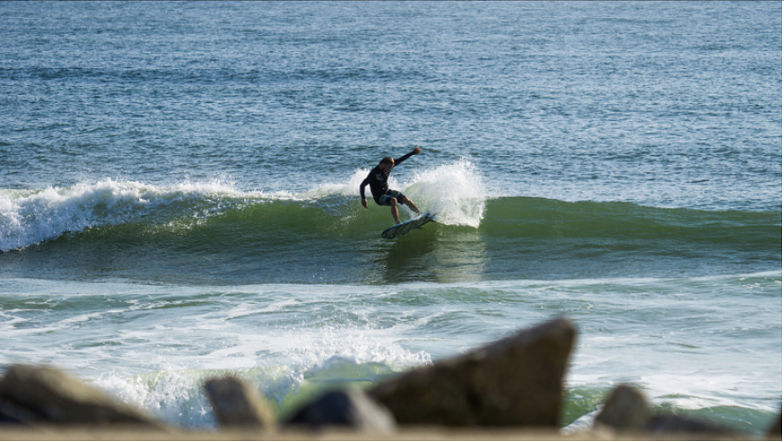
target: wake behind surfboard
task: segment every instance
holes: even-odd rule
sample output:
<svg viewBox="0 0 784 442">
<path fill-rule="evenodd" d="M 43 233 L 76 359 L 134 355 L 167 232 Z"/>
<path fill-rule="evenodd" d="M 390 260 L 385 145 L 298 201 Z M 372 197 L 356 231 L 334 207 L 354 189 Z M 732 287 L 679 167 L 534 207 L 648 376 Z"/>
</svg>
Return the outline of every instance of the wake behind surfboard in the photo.
<svg viewBox="0 0 784 442">
<path fill-rule="evenodd" d="M 409 232 L 426 224 L 432 221 L 435 221 L 435 216 L 429 212 L 427 212 L 406 221 L 388 228 L 382 232 L 382 237 L 386 239 L 395 239 L 401 237 Z"/>
</svg>

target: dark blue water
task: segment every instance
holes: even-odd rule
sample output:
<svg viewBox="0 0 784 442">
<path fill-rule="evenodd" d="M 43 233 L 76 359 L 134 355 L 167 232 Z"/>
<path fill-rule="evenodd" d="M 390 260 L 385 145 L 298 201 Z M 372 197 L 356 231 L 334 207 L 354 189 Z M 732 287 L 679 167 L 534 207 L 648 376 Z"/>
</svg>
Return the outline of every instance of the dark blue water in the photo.
<svg viewBox="0 0 784 442">
<path fill-rule="evenodd" d="M 61 186 L 108 177 L 156 184 L 220 178 L 236 182 L 241 189 L 305 191 L 325 182 L 339 182 L 381 157 L 419 144 L 427 151 L 418 164 L 427 168 L 467 158 L 478 164 L 493 193 L 506 196 L 539 196 L 563 200 L 631 201 L 647 205 L 728 209 L 777 209 L 781 199 L 781 5 L 768 3 L 491 3 L 487 4 L 391 3 L 303 4 L 266 2 L 201 4 L 3 4 L 0 69 L 2 171 L 0 186 L 15 189 Z"/>
</svg>

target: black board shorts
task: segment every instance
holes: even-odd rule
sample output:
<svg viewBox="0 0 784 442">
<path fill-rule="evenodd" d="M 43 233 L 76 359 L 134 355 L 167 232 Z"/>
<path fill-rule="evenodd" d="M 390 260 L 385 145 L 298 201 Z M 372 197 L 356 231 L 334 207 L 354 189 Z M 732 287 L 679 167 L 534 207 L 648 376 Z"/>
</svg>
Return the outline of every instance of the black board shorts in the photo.
<svg viewBox="0 0 784 442">
<path fill-rule="evenodd" d="M 400 197 L 405 197 L 401 192 L 393 190 L 389 190 L 384 194 L 381 195 L 377 198 L 375 200 L 376 203 L 381 206 L 391 206 L 390 200 L 393 198 L 400 200 Z"/>
</svg>

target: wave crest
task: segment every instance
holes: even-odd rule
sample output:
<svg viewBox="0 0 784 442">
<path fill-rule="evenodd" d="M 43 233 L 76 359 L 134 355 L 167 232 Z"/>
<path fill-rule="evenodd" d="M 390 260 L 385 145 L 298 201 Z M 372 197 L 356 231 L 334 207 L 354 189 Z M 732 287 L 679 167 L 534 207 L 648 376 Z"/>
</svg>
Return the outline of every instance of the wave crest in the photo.
<svg viewBox="0 0 784 442">
<path fill-rule="evenodd" d="M 0 250 L 4 252 L 23 248 L 49 240 L 55 239 L 65 234 L 82 232 L 91 228 L 137 222 L 146 217 L 153 216 L 158 219 L 173 212 L 188 213 L 195 217 L 204 216 L 226 208 L 232 199 L 242 199 L 252 195 L 242 195 L 230 185 L 217 182 L 205 183 L 184 183 L 166 187 L 162 187 L 131 181 L 116 181 L 107 179 L 94 183 L 80 183 L 72 187 L 51 187 L 41 190 L 0 190 Z"/>
</svg>

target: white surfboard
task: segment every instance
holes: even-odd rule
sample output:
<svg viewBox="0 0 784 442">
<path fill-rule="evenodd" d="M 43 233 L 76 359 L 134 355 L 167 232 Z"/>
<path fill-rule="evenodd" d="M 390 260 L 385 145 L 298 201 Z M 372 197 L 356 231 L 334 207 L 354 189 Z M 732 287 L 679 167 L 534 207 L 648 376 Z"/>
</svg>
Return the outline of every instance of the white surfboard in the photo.
<svg viewBox="0 0 784 442">
<path fill-rule="evenodd" d="M 429 212 L 427 212 L 406 221 L 388 228 L 382 232 L 382 237 L 386 239 L 396 239 L 423 225 L 435 220 L 435 216 Z"/>
</svg>

